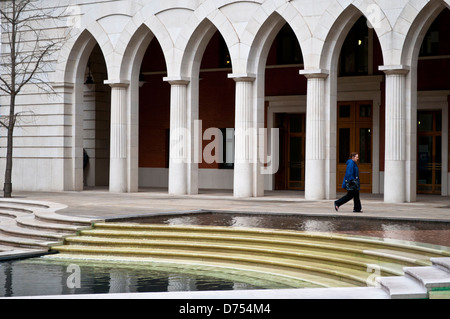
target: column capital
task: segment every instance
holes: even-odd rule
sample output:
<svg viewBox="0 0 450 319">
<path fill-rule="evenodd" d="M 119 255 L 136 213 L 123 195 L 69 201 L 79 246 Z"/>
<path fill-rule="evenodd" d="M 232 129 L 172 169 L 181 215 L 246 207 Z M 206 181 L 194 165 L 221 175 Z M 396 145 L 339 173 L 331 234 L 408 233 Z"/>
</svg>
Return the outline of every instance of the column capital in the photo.
<svg viewBox="0 0 450 319">
<path fill-rule="evenodd" d="M 123 88 L 128 88 L 129 84 L 130 84 L 129 81 L 125 80 L 105 80 L 104 83 L 105 84 L 109 85 L 112 88 L 118 88 L 116 87 Z"/>
<path fill-rule="evenodd" d="M 228 78 L 232 79 L 236 82 L 252 82 L 256 80 L 256 75 L 251 73 L 243 73 L 241 74 L 228 74 Z"/>
<path fill-rule="evenodd" d="M 379 70 L 384 72 L 384 73 L 388 75 L 392 75 L 396 74 L 399 75 L 403 75 L 407 74 L 410 70 L 410 67 L 406 65 L 381 65 L 380 67 L 379 65 Z"/>
<path fill-rule="evenodd" d="M 300 69 L 299 74 L 303 75 L 307 78 L 327 78 L 329 75 L 329 71 L 324 69 L 304 69 L 306 70 L 301 70 Z"/>
<path fill-rule="evenodd" d="M 172 76 L 170 77 L 165 77 L 164 76 L 163 81 L 165 81 L 172 85 L 187 85 L 190 83 L 190 79 L 189 77 L 177 76 Z"/>
</svg>

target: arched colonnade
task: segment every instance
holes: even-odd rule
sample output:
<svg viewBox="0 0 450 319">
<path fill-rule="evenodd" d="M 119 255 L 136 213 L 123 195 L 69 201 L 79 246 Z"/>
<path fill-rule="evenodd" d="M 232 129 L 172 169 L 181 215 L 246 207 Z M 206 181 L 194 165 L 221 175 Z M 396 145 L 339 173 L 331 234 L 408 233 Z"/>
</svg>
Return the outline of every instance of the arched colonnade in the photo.
<svg viewBox="0 0 450 319">
<path fill-rule="evenodd" d="M 402 8 L 383 8 L 375 1 L 323 1 L 316 5 L 309 1 L 284 0 L 220 1 L 184 1 L 169 1 L 134 2 L 124 1 L 83 7 L 71 39 L 61 50 L 56 68 L 54 85 L 72 112 L 72 136 L 70 154 L 64 165 L 64 189 L 69 190 L 81 190 L 83 186 L 82 157 L 82 120 L 83 86 L 86 66 L 94 46 L 98 44 L 104 57 L 107 71 L 107 83 L 111 88 L 111 119 L 109 188 L 113 192 L 134 192 L 138 190 L 138 109 L 139 71 L 145 52 L 151 41 L 159 41 L 166 62 L 167 76 L 163 79 L 171 85 L 170 108 L 171 151 L 169 169 L 169 194 L 194 194 L 198 192 L 198 166 L 193 159 L 195 138 L 182 138 L 176 134 L 177 130 L 193 133 L 194 122 L 198 117 L 199 73 L 202 56 L 209 41 L 217 30 L 223 36 L 232 60 L 232 71 L 229 75 L 235 82 L 235 137 L 234 196 L 239 197 L 264 196 L 263 165 L 254 158 L 261 147 L 257 138 L 246 135 L 245 131 L 264 127 L 264 75 L 267 56 L 273 40 L 283 25 L 287 22 L 296 35 L 303 54 L 304 66 L 299 75 L 307 78 L 305 199 L 331 199 L 336 197 L 336 135 L 337 71 L 341 47 L 350 29 L 359 17 L 365 16 L 380 42 L 384 65 L 378 66 L 385 74 L 386 128 L 384 196 L 386 202 L 407 202 L 416 200 L 416 175 L 417 67 L 419 51 L 425 32 L 439 13 L 449 5 L 449 1 L 407 1 Z"/>
</svg>

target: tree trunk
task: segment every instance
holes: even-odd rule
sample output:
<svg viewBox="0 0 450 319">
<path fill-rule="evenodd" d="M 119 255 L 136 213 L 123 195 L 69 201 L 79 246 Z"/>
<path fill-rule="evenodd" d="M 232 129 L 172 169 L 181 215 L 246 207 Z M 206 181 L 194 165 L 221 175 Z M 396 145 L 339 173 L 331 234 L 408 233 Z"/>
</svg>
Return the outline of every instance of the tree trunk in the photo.
<svg viewBox="0 0 450 319">
<path fill-rule="evenodd" d="M 15 107 L 15 95 L 11 93 L 10 100 L 10 110 L 9 121 L 7 131 L 7 145 L 6 164 L 4 184 L 4 190 L 3 188 L 5 198 L 11 198 L 12 194 L 12 175 L 13 153 L 13 133 L 15 121 L 15 116 L 14 111 Z"/>
</svg>

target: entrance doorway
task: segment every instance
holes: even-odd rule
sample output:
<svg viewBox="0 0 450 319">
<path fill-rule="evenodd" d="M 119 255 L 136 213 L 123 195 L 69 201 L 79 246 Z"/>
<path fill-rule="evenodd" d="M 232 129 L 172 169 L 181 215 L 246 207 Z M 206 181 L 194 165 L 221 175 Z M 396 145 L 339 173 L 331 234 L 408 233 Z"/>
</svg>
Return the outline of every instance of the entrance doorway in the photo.
<svg viewBox="0 0 450 319">
<path fill-rule="evenodd" d="M 441 194 L 441 181 L 442 177 L 441 173 L 442 167 L 442 111 L 418 111 L 418 152 L 417 156 L 418 160 L 417 187 L 417 192 L 424 194 Z"/>
<path fill-rule="evenodd" d="M 357 152 L 359 155 L 359 163 L 358 163 L 361 187 L 361 192 L 372 192 L 372 121 L 373 105 L 372 101 L 353 101 L 349 102 L 338 102 L 338 106 L 337 117 L 338 115 L 337 125 L 337 191 L 342 192 L 342 182 L 344 178 L 346 170 L 346 162 L 349 158 L 350 152 Z"/>
<path fill-rule="evenodd" d="M 305 178 L 304 179 L 305 171 L 305 114 L 276 113 L 275 120 L 275 127 L 279 128 L 279 144 L 280 164 L 279 169 L 275 175 L 275 190 L 304 190 Z"/>
</svg>

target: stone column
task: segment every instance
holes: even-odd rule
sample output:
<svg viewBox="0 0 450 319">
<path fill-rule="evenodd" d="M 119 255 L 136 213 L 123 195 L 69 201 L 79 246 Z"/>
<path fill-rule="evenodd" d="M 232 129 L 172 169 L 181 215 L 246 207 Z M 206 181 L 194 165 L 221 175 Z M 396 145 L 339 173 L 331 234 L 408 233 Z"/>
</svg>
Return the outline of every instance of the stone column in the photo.
<svg viewBox="0 0 450 319">
<path fill-rule="evenodd" d="M 110 192 L 115 192 L 122 193 L 128 191 L 127 175 L 127 142 L 128 138 L 127 125 L 127 96 L 128 84 L 124 83 L 108 83 L 111 87 L 111 126 L 110 149 L 110 175 L 109 186 Z"/>
<path fill-rule="evenodd" d="M 95 180 L 96 174 L 95 175 L 96 163 L 96 154 L 95 141 L 97 137 L 96 134 L 96 96 L 95 85 L 93 89 L 85 88 L 84 92 L 83 115 L 83 123 L 82 146 L 89 156 L 89 164 L 85 171 L 83 163 L 83 186 L 96 186 Z"/>
<path fill-rule="evenodd" d="M 65 154 L 60 158 L 61 162 L 56 159 L 52 162 L 52 165 L 62 165 L 63 171 L 53 178 L 59 182 L 52 181 L 52 186 L 55 190 L 72 191 L 83 191 L 83 186 L 82 177 L 83 179 L 82 166 L 83 157 L 82 148 L 82 136 L 83 127 L 81 110 L 83 110 L 83 85 L 79 85 L 75 86 L 73 83 L 63 82 L 54 82 L 52 85 L 58 95 L 62 97 L 62 103 L 60 107 L 64 109 L 66 105 L 69 106 L 68 111 L 72 116 L 69 122 L 64 121 L 65 125 L 71 125 L 71 137 L 66 140 L 64 137 L 64 145 L 62 145 L 68 149 L 63 148 Z M 68 145 L 71 145 L 70 150 Z"/>
<path fill-rule="evenodd" d="M 251 75 L 229 75 L 229 77 L 234 79 L 236 83 L 235 118 L 235 151 L 234 174 L 234 184 L 233 188 L 235 197 L 251 197 L 255 196 L 255 189 L 254 185 L 257 172 L 255 169 L 257 153 L 257 126 L 255 122 L 253 108 L 253 82 L 256 78 Z"/>
<path fill-rule="evenodd" d="M 180 195 L 188 194 L 188 166 L 190 163 L 190 156 L 191 134 L 188 125 L 187 89 L 188 80 L 181 79 L 165 78 L 171 85 L 170 120 L 170 140 L 169 163 L 169 194 Z"/>
<path fill-rule="evenodd" d="M 405 91 L 406 75 L 409 70 L 402 66 L 383 66 L 379 68 L 386 73 L 386 86 L 385 127 L 385 162 L 384 185 L 384 201 L 391 203 L 402 203 L 406 201 L 406 123 L 406 95 Z"/>
<path fill-rule="evenodd" d="M 326 198 L 326 146 L 327 140 L 326 135 L 327 115 L 326 117 L 325 82 L 328 74 L 321 70 L 308 71 L 306 70 L 301 72 L 307 79 L 307 100 L 306 123 L 306 139 L 305 162 L 305 199 L 312 200 L 320 200 Z"/>
</svg>

